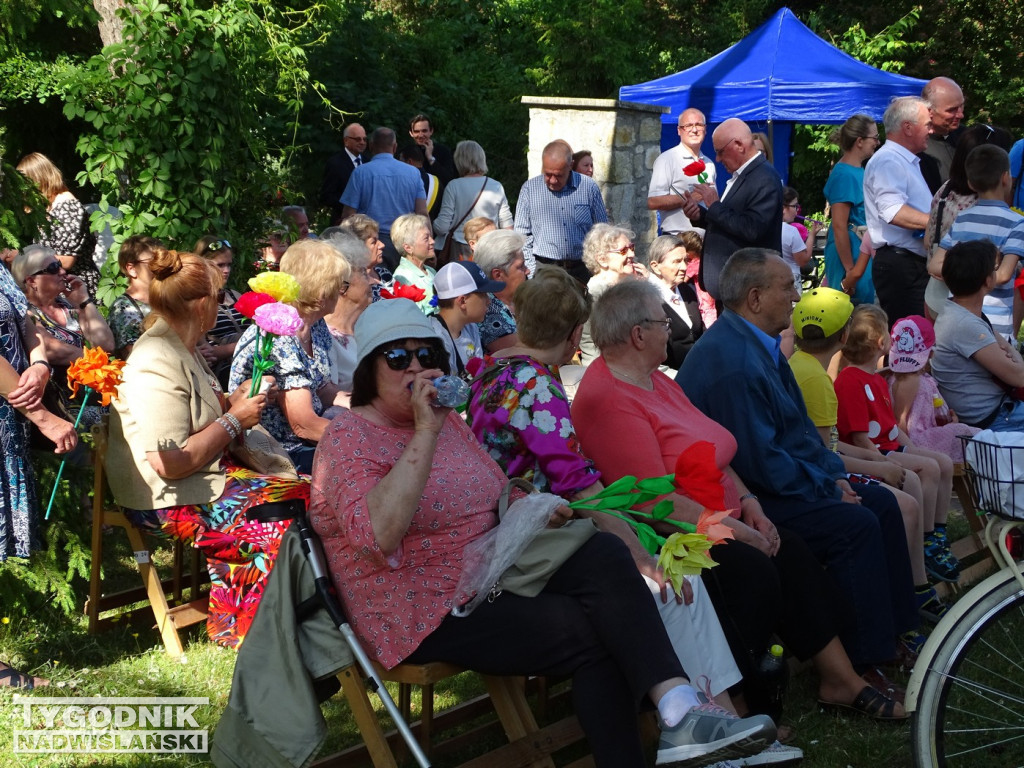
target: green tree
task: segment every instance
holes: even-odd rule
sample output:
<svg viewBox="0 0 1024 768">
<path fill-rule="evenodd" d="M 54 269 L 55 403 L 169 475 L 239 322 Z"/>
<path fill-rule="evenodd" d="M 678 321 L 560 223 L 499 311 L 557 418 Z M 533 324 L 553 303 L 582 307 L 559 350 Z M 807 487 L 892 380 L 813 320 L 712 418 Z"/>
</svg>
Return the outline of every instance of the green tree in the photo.
<svg viewBox="0 0 1024 768">
<path fill-rule="evenodd" d="M 285 189 L 304 95 L 316 86 L 307 73 L 307 53 L 323 39 L 315 28 L 321 5 L 294 12 L 268 1 L 233 0 L 204 7 L 194 0 L 145 0 L 119 12 L 124 25 L 122 42 L 107 46 L 78 70 L 66 85 L 65 116 L 84 121 L 88 127 L 78 138 L 77 149 L 86 162 L 79 181 L 91 183 L 99 192 L 100 209 L 117 206 L 124 217 L 114 223 L 117 239 L 144 232 L 187 250 L 199 236 L 212 232 L 236 236 L 243 242 L 255 242 L 264 228 L 264 217 L 272 201 Z"/>
</svg>

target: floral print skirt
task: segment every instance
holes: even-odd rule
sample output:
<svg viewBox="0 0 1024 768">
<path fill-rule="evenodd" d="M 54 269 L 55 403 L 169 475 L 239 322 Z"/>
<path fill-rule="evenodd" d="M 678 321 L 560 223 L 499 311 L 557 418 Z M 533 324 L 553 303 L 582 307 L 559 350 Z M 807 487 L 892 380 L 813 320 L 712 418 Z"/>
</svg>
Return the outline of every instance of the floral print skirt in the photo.
<svg viewBox="0 0 1024 768">
<path fill-rule="evenodd" d="M 277 555 L 282 537 L 291 522 L 259 523 L 246 520 L 246 510 L 261 504 L 299 498 L 309 503 L 309 477 L 292 480 L 264 476 L 223 459 L 220 465 L 227 475 L 225 490 L 220 498 L 208 504 L 180 506 L 154 510 L 124 510 L 132 523 L 147 533 L 168 538 L 178 538 L 204 552 L 211 580 L 207 633 L 212 640 L 225 647 L 236 648 L 241 644 L 254 616 Z"/>
</svg>

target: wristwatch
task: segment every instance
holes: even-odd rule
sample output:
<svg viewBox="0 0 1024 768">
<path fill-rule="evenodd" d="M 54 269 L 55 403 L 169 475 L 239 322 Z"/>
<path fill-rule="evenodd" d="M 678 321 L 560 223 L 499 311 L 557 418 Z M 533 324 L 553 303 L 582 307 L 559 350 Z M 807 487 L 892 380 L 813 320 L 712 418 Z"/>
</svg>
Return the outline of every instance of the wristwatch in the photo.
<svg viewBox="0 0 1024 768">
<path fill-rule="evenodd" d="M 46 366 L 50 375 L 52 375 L 53 371 L 53 367 L 48 361 L 44 360 L 37 360 L 30 363 L 30 367 L 36 365 L 42 365 Z"/>
<path fill-rule="evenodd" d="M 89 297 L 78 305 L 78 310 L 83 310 L 90 304 L 96 304 L 96 300 L 92 297 Z"/>
</svg>

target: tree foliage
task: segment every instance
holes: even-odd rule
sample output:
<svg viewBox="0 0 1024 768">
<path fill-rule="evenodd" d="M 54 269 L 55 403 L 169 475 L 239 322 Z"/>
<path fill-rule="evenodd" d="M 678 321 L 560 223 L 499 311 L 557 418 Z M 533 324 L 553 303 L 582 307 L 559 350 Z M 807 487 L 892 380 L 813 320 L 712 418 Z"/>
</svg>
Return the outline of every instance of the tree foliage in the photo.
<svg viewBox="0 0 1024 768">
<path fill-rule="evenodd" d="M 239 234 L 242 241 L 254 242 L 262 229 L 265 210 L 284 182 L 278 172 L 294 148 L 287 138 L 296 132 L 305 92 L 313 86 L 306 69 L 308 50 L 321 39 L 314 26 L 319 5 L 300 13 L 278 9 L 277 3 L 234 0 L 203 7 L 194 0 L 145 0 L 120 13 L 124 23 L 124 42 L 106 47 L 86 63 L 68 85 L 64 115 L 83 120 L 88 127 L 78 138 L 77 149 L 86 162 L 79 180 L 98 189 L 101 211 L 116 205 L 124 217 L 115 223 L 117 239 L 142 232 L 187 249 L 203 233 Z"/>
</svg>

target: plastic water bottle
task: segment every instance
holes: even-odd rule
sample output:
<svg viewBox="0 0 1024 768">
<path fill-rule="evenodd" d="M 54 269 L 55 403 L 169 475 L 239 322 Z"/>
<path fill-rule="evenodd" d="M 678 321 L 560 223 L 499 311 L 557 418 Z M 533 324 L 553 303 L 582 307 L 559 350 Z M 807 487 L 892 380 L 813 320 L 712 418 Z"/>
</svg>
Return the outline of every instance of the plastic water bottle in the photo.
<svg viewBox="0 0 1024 768">
<path fill-rule="evenodd" d="M 446 375 L 434 379 L 433 383 L 437 390 L 436 404 L 443 407 L 458 408 L 468 403 L 470 392 L 470 386 L 458 376 Z"/>
<path fill-rule="evenodd" d="M 769 715 L 776 724 L 780 723 L 783 707 L 783 701 L 788 682 L 789 670 L 783 655 L 784 651 L 782 646 L 776 644 L 771 646 L 761 659 L 758 665 L 757 675 L 758 679 L 757 684 L 759 691 L 757 711 Z"/>
</svg>

